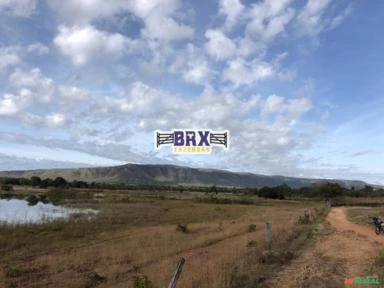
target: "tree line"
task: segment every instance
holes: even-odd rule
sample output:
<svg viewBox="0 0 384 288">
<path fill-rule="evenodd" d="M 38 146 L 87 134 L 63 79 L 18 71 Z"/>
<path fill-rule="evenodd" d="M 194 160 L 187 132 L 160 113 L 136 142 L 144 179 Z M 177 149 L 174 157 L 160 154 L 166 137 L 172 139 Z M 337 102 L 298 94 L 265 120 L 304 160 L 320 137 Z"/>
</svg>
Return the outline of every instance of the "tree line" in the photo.
<svg viewBox="0 0 384 288">
<path fill-rule="evenodd" d="M 0 178 L 1 190 L 6 191 L 12 190 L 12 185 L 24 185 L 42 188 L 54 187 L 65 188 L 82 188 L 99 189 L 122 190 L 138 190 L 161 191 L 171 191 L 183 193 L 185 191 L 190 191 L 210 193 L 214 194 L 223 193 L 240 193 L 250 195 L 256 195 L 260 197 L 275 199 L 300 198 L 319 198 L 328 199 L 341 196 L 358 197 L 373 197 L 384 196 L 384 188 L 375 189 L 371 186 L 367 185 L 364 187 L 357 189 L 354 187 L 346 188 L 337 183 L 328 182 L 316 183 L 309 186 L 298 188 L 292 188 L 286 184 L 270 187 L 255 188 L 251 187 L 244 188 L 232 187 L 223 187 L 214 185 L 208 186 L 166 185 L 161 185 L 157 184 L 151 185 L 132 185 L 121 183 L 110 183 L 88 182 L 76 180 L 68 181 L 62 177 L 57 177 L 53 179 L 49 178 L 42 179 L 36 175 L 29 178 L 16 178 L 4 177 Z"/>
<path fill-rule="evenodd" d="M 329 199 L 337 197 L 345 196 L 352 197 L 377 197 L 384 196 L 384 189 L 381 188 L 377 189 L 369 185 L 357 189 L 353 186 L 349 188 L 344 187 L 337 183 L 327 182 L 321 183 L 313 183 L 312 185 L 299 188 L 292 188 L 285 184 L 273 187 L 264 187 L 260 189 L 254 188 L 246 188 L 245 190 L 247 194 L 251 194 L 256 195 L 260 197 L 276 199 L 296 198 L 316 198 Z"/>
</svg>

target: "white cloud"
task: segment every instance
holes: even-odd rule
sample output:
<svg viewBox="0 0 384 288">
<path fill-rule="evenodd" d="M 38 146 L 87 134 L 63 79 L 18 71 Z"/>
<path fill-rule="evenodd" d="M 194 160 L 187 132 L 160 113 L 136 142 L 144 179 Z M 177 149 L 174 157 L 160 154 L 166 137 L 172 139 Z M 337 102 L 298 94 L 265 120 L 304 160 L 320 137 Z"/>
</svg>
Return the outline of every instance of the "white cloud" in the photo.
<svg viewBox="0 0 384 288">
<path fill-rule="evenodd" d="M 9 94 L 7 93 L 3 95 L 0 99 L 0 116 L 14 116 L 21 112 L 21 111 L 27 107 L 32 104 L 33 95 L 32 95 L 31 91 L 30 91 L 26 89 L 21 89 L 23 90 L 20 90 L 19 94 Z"/>
<path fill-rule="evenodd" d="M 142 31 L 143 36 L 148 38 L 169 41 L 179 40 L 193 37 L 193 28 L 176 21 L 173 15 L 176 11 L 180 9 L 182 3 L 178 0 L 132 0 L 128 1 L 120 0 L 107 1 L 101 0 L 68 0 L 66 1 L 54 0 L 48 2 L 54 10 L 58 13 L 62 21 L 68 26 L 85 26 L 90 25 L 97 20 L 103 19 L 110 20 L 117 14 L 127 13 L 131 13 L 144 22 L 144 27 Z"/>
<path fill-rule="evenodd" d="M 211 67 L 209 62 L 204 55 L 201 49 L 197 48 L 192 44 L 188 44 L 185 50 L 180 52 L 173 62 L 169 68 L 169 72 L 176 74 L 181 74 L 182 78 L 186 82 L 202 85 L 206 85 L 209 84 L 215 73 Z"/>
<path fill-rule="evenodd" d="M 243 117 L 254 108 L 255 108 L 259 100 L 259 96 L 253 96 L 246 100 L 240 100 L 231 94 L 227 94 L 220 96 L 213 95 L 214 92 L 209 89 L 199 97 L 191 100 L 184 100 L 163 90 L 153 88 L 141 82 L 136 82 L 131 87 L 124 97 L 115 98 L 107 97 L 104 102 L 98 104 L 108 108 L 105 114 L 124 119 L 129 116 L 136 121 L 136 125 L 145 131 L 152 131 L 152 129 L 173 129 L 174 123 L 178 123 L 182 127 L 204 125 L 221 126 L 227 121 L 236 121 L 236 119 Z"/>
<path fill-rule="evenodd" d="M 111 20 L 114 15 L 124 13 L 131 13 L 144 22 L 144 27 L 142 31 L 144 36 L 153 39 L 157 39 L 169 41 L 178 40 L 192 37 L 193 33 L 193 28 L 178 22 L 174 19 L 173 14 L 180 9 L 182 2 L 179 0 L 132 0 L 128 1 L 120 0 L 107 1 L 101 0 L 70 0 L 64 1 L 54 0 L 49 2 L 52 7 L 60 16 L 62 21 L 69 26 L 77 25 L 84 26 L 92 24 L 96 20 L 104 19 Z"/>
<path fill-rule="evenodd" d="M 151 134 L 155 129 L 170 130 L 176 127 L 187 127 L 196 128 L 207 127 L 218 130 L 223 129 L 229 129 L 231 133 L 231 149 L 226 153 L 216 155 L 222 159 L 221 164 L 229 164 L 234 169 L 249 169 L 267 173 L 292 169 L 293 161 L 290 154 L 303 140 L 295 132 L 300 117 L 311 109 L 312 105 L 308 98 L 287 99 L 281 96 L 273 95 L 266 97 L 256 95 L 241 98 L 229 92 L 218 92 L 211 88 L 206 88 L 200 96 L 192 99 L 182 99 L 165 91 L 153 88 L 137 81 L 131 88 L 125 97 L 117 99 L 105 99 L 109 104 L 106 114 L 117 119 L 135 119 L 132 123 L 140 131 Z"/>
<path fill-rule="evenodd" d="M 284 13 L 275 17 L 271 19 L 266 27 L 265 33 L 263 34 L 263 38 L 268 42 L 275 38 L 278 35 L 283 32 L 284 32 L 286 25 L 293 19 L 294 15 L 294 10 L 292 9 L 287 9 Z"/>
<path fill-rule="evenodd" d="M 124 113 L 128 113 L 136 115 L 143 119 L 147 117 L 155 117 L 159 116 L 163 113 L 170 113 L 174 110 L 177 109 L 178 103 L 183 102 L 175 97 L 171 96 L 167 93 L 150 87 L 146 85 L 141 82 L 136 82 L 131 85 L 130 89 L 124 97 L 119 98 L 111 97 L 107 97 L 105 100 L 106 104 L 113 108 L 113 109 Z"/>
<path fill-rule="evenodd" d="M 253 61 L 247 61 L 242 58 L 238 58 L 228 62 L 228 67 L 223 73 L 223 80 L 227 80 L 233 83 L 236 88 L 242 85 L 251 85 L 258 81 L 265 80 L 272 77 L 275 73 L 274 68 L 271 64 L 258 59 L 254 59 Z"/>
<path fill-rule="evenodd" d="M 289 6 L 292 0 L 271 0 L 269 1 L 265 0 L 252 5 L 248 15 L 249 20 L 245 27 L 245 36 L 240 41 L 240 50 L 242 55 L 248 55 L 258 50 L 265 49 L 267 45 L 273 41 L 276 37 L 284 32 L 287 26 L 292 20 L 295 14 L 295 10 Z"/>
<path fill-rule="evenodd" d="M 281 110 L 284 105 L 284 98 L 276 95 L 270 95 L 266 100 L 263 108 L 261 112 L 261 114 L 263 117 L 268 115 L 272 113 L 275 113 Z"/>
<path fill-rule="evenodd" d="M 268 96 L 261 110 L 261 117 L 265 117 L 272 114 L 281 113 L 287 113 L 291 116 L 296 117 L 306 112 L 312 108 L 312 104 L 308 98 L 304 98 L 291 99 L 287 101 L 282 97 L 276 95 Z"/>
<path fill-rule="evenodd" d="M 75 86 L 67 86 L 63 85 L 59 87 L 60 96 L 65 100 L 68 101 L 81 101 L 87 99 L 90 95 L 89 91 L 86 90 Z"/>
<path fill-rule="evenodd" d="M 167 41 L 177 41 L 185 39 L 192 38 L 194 34 L 193 28 L 177 21 L 173 16 L 180 9 L 182 2 L 179 0 L 131 0 L 128 5 L 128 10 L 144 22 L 144 27 L 142 30 L 142 35 L 146 38 Z"/>
<path fill-rule="evenodd" d="M 20 63 L 22 61 L 21 60 L 18 53 L 19 49 L 16 47 L 1 47 L 0 50 L 0 72 L 4 71 L 9 67 L 15 66 L 15 65 Z"/>
<path fill-rule="evenodd" d="M 51 79 L 44 76 L 38 68 L 34 68 L 29 70 L 16 69 L 9 77 L 8 81 L 10 90 L 16 92 L 9 92 L 4 94 L 0 99 L 0 116 L 12 117 L 27 125 L 38 126 L 46 126 L 50 128 L 62 127 L 66 124 L 73 124 L 68 119 L 74 118 L 86 121 L 87 117 L 92 116 L 94 112 L 93 109 L 95 101 L 90 98 L 91 94 L 88 90 L 76 86 L 64 85 L 58 85 Z"/>
<path fill-rule="evenodd" d="M 42 117 L 38 115 L 32 113 L 26 112 L 19 114 L 19 118 L 23 123 L 24 124 L 32 126 L 36 126 L 41 124 L 42 122 Z"/>
<path fill-rule="evenodd" d="M 166 16 L 170 16 L 181 7 L 182 2 L 179 0 L 133 0 L 128 3 L 128 9 L 137 16 L 143 19 L 149 18 L 155 14 L 158 14 Z"/>
<path fill-rule="evenodd" d="M 160 15 L 155 15 L 146 19 L 146 27 L 143 31 L 143 36 L 151 39 L 155 39 L 169 41 L 175 41 L 187 39 L 192 38 L 194 34 L 194 30 L 189 26 L 178 23 L 173 19 L 169 17 L 164 17 Z"/>
<path fill-rule="evenodd" d="M 41 55 L 48 54 L 49 52 L 49 48 L 45 45 L 41 43 L 38 42 L 36 43 L 31 44 L 26 47 L 27 51 L 31 53 L 36 53 Z"/>
<path fill-rule="evenodd" d="M 67 119 L 65 115 L 61 113 L 53 113 L 45 115 L 40 115 L 28 112 L 23 112 L 18 115 L 18 119 L 22 121 L 25 125 L 38 127 L 41 126 L 45 126 L 51 128 L 57 128 L 62 127 L 67 123 Z"/>
<path fill-rule="evenodd" d="M 47 126 L 52 128 L 56 128 L 60 127 L 64 125 L 66 121 L 65 115 L 58 113 L 53 113 L 55 114 L 47 115 L 45 118 L 45 122 Z"/>
<path fill-rule="evenodd" d="M 241 134 L 243 124 L 248 122 L 257 123 L 258 129 L 272 129 L 269 123 L 263 123 L 263 118 L 267 116 L 279 116 L 281 119 L 275 119 L 274 128 L 280 131 L 291 130 L 295 123 L 292 121 L 297 119 L 301 115 L 311 109 L 312 105 L 309 99 L 305 98 L 290 99 L 286 99 L 280 96 L 272 95 L 263 99 L 258 95 L 253 96 L 241 99 L 231 93 L 219 93 L 211 88 L 206 88 L 204 92 L 199 97 L 188 100 L 183 100 L 178 97 L 167 92 L 149 86 L 140 82 L 135 82 L 125 96 L 118 98 L 106 98 L 104 103 L 98 104 L 109 108 L 105 113 L 114 117 L 125 119 L 122 115 L 128 116 L 135 120 L 138 127 L 145 131 L 152 131 L 156 129 L 173 129 L 174 123 L 178 123 L 179 127 L 202 126 L 208 126 L 214 129 L 231 129 L 234 134 Z M 256 110 L 259 110 L 261 116 L 257 116 Z M 283 116 L 285 121 L 280 121 Z"/>
<path fill-rule="evenodd" d="M 54 42 L 59 49 L 61 53 L 69 57 L 75 65 L 83 65 L 95 57 L 107 55 L 113 57 L 118 57 L 123 53 L 129 51 L 131 40 L 124 36 L 118 33 L 109 33 L 98 30 L 90 25 L 81 27 L 79 26 L 70 27 L 64 26 L 59 26 L 59 34 L 55 37 Z"/>
<path fill-rule="evenodd" d="M 37 0 L 0 0 L 0 13 L 10 13 L 16 16 L 25 17 L 27 17 L 31 15 L 35 10 L 37 4 Z"/>
<path fill-rule="evenodd" d="M 9 68 L 17 66 L 23 62 L 23 58 L 29 53 L 33 53 L 42 55 L 49 53 L 49 48 L 41 43 L 37 43 L 39 42 L 24 46 L 10 46 L 0 47 L 0 72 L 4 72 Z"/>
<path fill-rule="evenodd" d="M 189 82 L 197 84 L 201 84 L 203 85 L 209 83 L 209 80 L 211 76 L 211 71 L 207 63 L 195 63 L 197 64 L 192 64 L 192 66 L 187 70 L 183 72 L 183 79 L 187 82 Z"/>
<path fill-rule="evenodd" d="M 205 45 L 205 51 L 216 59 L 219 60 L 224 60 L 230 58 L 235 55 L 236 51 L 236 47 L 232 40 L 225 35 L 222 31 L 218 30 L 207 30 L 205 34 L 205 36 L 208 40 Z"/>
<path fill-rule="evenodd" d="M 39 68 L 34 68 L 28 71 L 17 69 L 9 76 L 9 84 L 14 87 L 19 88 L 25 88 L 30 89 L 34 96 L 34 98 L 42 102 L 49 102 L 54 94 L 55 89 L 54 84 L 52 79 L 44 77 L 41 72 Z"/>
<path fill-rule="evenodd" d="M 62 22 L 69 25 L 84 25 L 88 24 L 97 19 L 103 19 L 111 17 L 125 7 L 126 7 L 126 1 L 122 0 L 104 1 L 106 0 L 68 0 L 64 1 L 60 0 L 49 0 L 48 3 L 56 13 L 58 13 Z"/>
<path fill-rule="evenodd" d="M 226 17 L 225 22 L 225 28 L 229 30 L 230 29 L 237 25 L 238 23 L 241 19 L 240 19 L 244 10 L 245 10 L 245 6 L 242 4 L 240 0 L 220 0 L 219 5 L 219 13 L 220 15 L 224 15 Z"/>
<path fill-rule="evenodd" d="M 322 17 L 326 9 L 331 1 L 329 0 L 308 0 L 304 8 L 302 9 L 297 18 L 298 28 L 301 33 L 305 35 L 313 36 L 321 32 L 325 27 L 326 23 L 324 22 Z"/>
<path fill-rule="evenodd" d="M 329 31 L 330 30 L 333 29 L 341 24 L 344 20 L 347 17 L 351 14 L 353 7 L 353 6 L 351 3 L 347 5 L 347 6 L 340 14 L 335 16 L 331 21 L 328 26 Z"/>
</svg>

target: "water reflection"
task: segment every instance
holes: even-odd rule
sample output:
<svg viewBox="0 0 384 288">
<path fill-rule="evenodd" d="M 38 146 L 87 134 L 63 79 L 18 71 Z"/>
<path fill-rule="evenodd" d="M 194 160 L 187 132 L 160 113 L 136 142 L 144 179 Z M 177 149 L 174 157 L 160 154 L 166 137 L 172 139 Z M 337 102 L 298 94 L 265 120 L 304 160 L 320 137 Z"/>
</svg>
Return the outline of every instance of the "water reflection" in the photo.
<svg viewBox="0 0 384 288">
<path fill-rule="evenodd" d="M 40 202 L 35 199 L 22 200 L 18 199 L 0 199 L 0 223 L 5 224 L 23 224 L 42 223 L 58 219 L 68 219 L 68 217 L 74 214 L 84 214 L 91 217 L 97 213 L 97 211 L 92 209 L 77 209 L 58 206 L 52 205 L 54 204 Z"/>
</svg>

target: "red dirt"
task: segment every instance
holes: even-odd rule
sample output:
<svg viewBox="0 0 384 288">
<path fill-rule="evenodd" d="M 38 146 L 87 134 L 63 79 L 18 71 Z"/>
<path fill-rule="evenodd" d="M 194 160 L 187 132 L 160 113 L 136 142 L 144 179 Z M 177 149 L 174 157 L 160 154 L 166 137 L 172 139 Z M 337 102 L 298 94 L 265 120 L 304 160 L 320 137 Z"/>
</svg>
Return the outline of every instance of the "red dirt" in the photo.
<svg viewBox="0 0 384 288">
<path fill-rule="evenodd" d="M 362 226 L 351 222 L 347 219 L 346 212 L 346 208 L 333 208 L 328 215 L 324 224 L 319 225 L 317 239 L 312 245 L 305 249 L 297 259 L 293 260 L 291 264 L 278 274 L 277 278 L 273 280 L 269 287 L 274 287 L 295 288 L 299 287 L 312 288 L 338 288 L 344 287 L 344 279 L 349 277 L 364 276 L 370 275 L 371 273 L 377 275 L 378 271 L 372 268 L 373 261 L 384 244 L 384 239 L 383 235 L 376 235 L 373 228 Z"/>
<path fill-rule="evenodd" d="M 373 228 L 370 228 L 356 224 L 351 222 L 347 219 L 346 214 L 345 208 L 333 208 L 328 215 L 327 220 L 336 230 L 340 232 L 347 231 L 352 231 L 356 233 L 366 237 L 370 240 L 380 243 L 384 245 L 384 237 L 381 235 L 376 235 Z"/>
</svg>

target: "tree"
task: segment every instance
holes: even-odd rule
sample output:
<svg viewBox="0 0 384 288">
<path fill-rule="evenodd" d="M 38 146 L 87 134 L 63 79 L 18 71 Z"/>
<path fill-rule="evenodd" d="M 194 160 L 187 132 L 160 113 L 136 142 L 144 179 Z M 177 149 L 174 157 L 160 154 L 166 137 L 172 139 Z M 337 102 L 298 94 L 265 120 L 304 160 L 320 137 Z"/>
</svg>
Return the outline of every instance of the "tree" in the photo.
<svg viewBox="0 0 384 288">
<path fill-rule="evenodd" d="M 51 187 L 54 186 L 53 180 L 49 178 L 44 178 L 46 179 L 42 180 L 40 187 L 43 188 Z"/>
<path fill-rule="evenodd" d="M 42 181 L 40 177 L 36 176 L 32 176 L 30 179 L 30 184 L 33 186 L 40 186 Z"/>
<path fill-rule="evenodd" d="M 56 187 L 63 187 L 67 186 L 67 182 L 64 178 L 60 177 L 56 177 L 53 182 L 53 185 Z"/>
<path fill-rule="evenodd" d="M 326 182 L 328 183 L 323 183 L 315 184 L 317 194 L 319 195 L 317 196 L 322 196 L 326 199 L 334 198 L 335 197 L 342 196 L 345 190 L 342 186 L 337 183 Z"/>
<path fill-rule="evenodd" d="M 218 191 L 216 185 L 212 185 L 209 190 L 210 193 L 216 193 L 217 195 Z"/>
<path fill-rule="evenodd" d="M 371 194 L 374 190 L 372 186 L 366 185 L 364 188 L 364 192 L 367 194 Z"/>
</svg>

